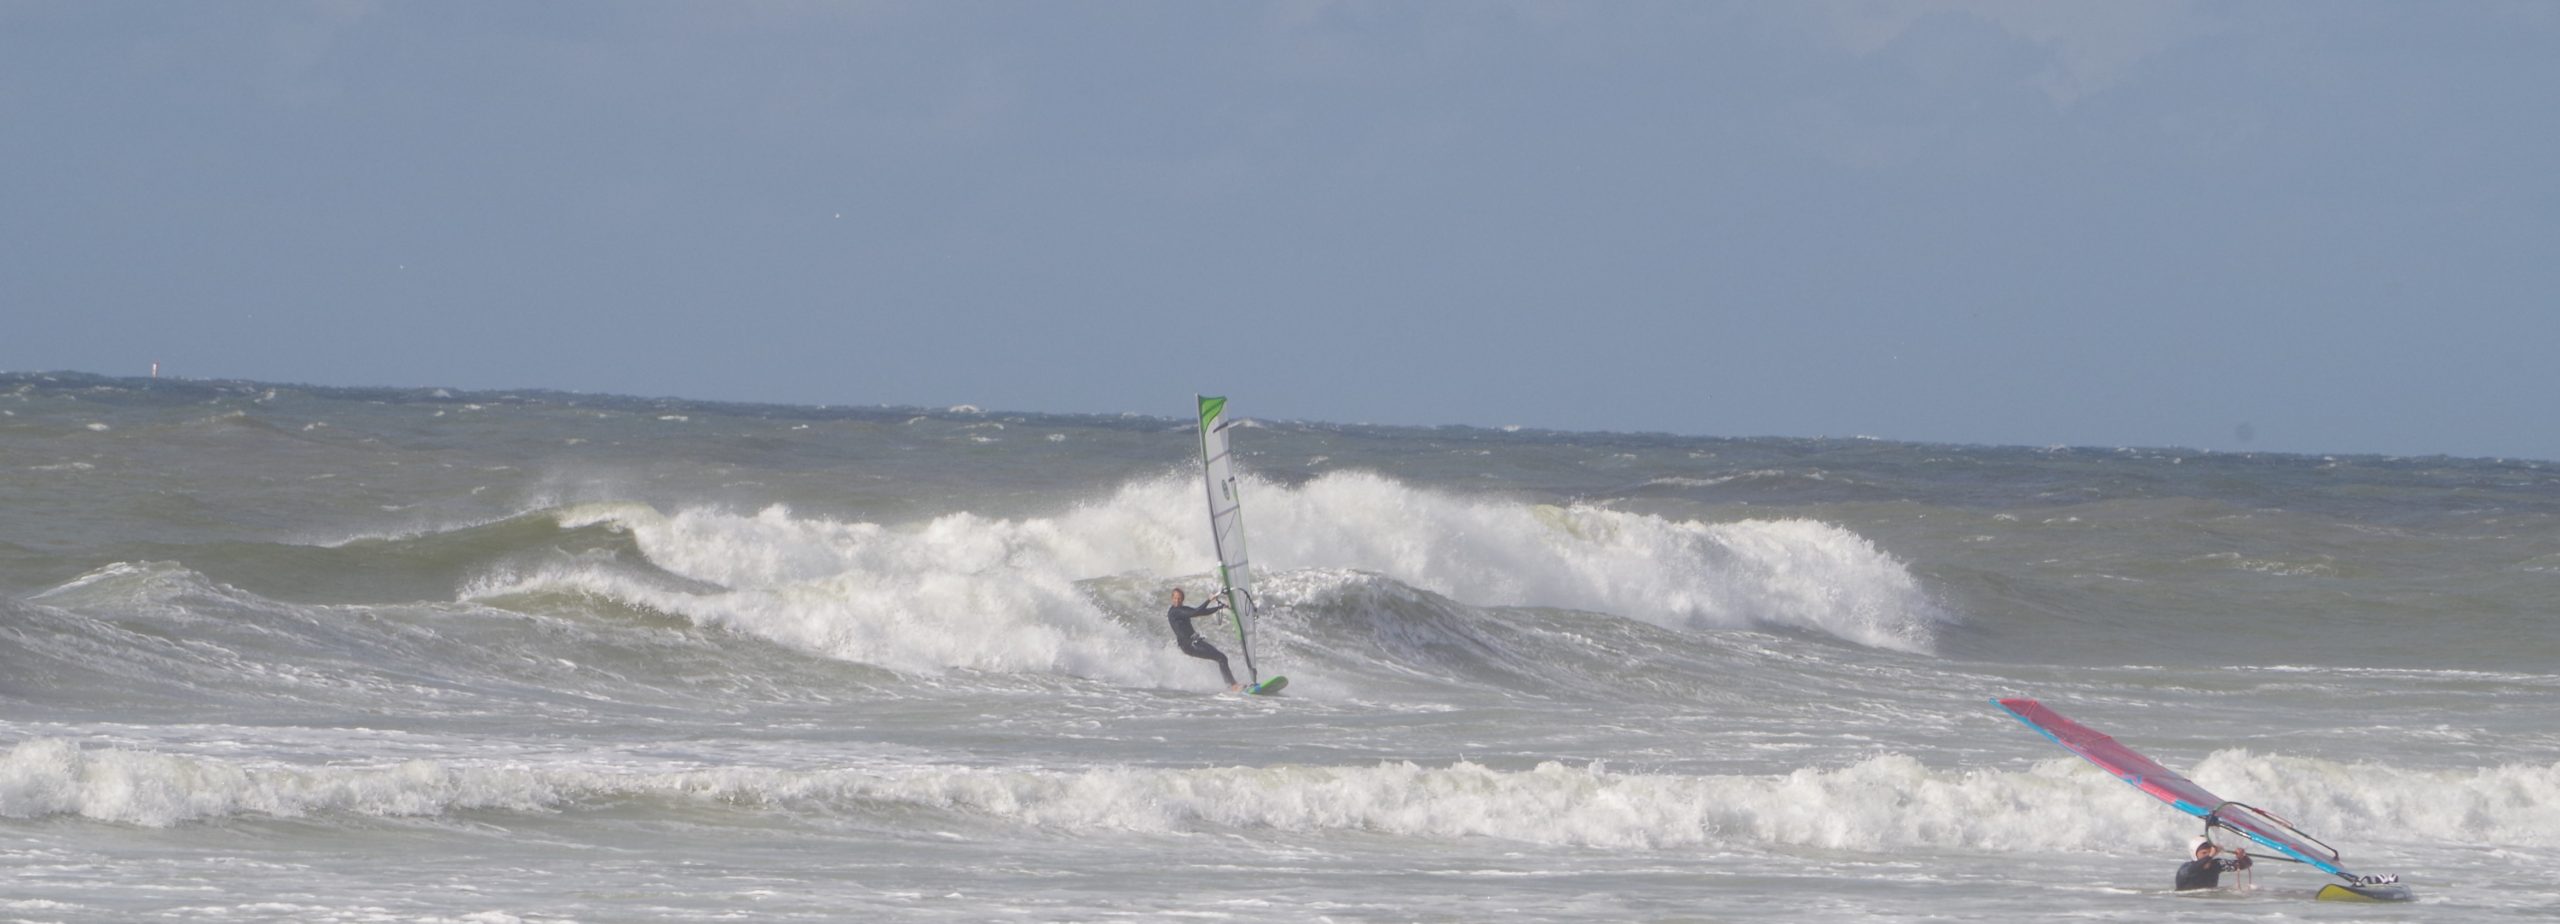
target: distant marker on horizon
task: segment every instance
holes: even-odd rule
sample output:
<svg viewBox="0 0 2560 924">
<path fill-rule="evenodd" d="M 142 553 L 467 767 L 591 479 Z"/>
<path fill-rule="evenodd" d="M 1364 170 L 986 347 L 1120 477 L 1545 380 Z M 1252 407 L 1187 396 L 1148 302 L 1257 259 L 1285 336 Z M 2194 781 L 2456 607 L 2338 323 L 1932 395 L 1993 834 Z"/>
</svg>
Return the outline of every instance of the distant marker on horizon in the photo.
<svg viewBox="0 0 2560 924">
<path fill-rule="evenodd" d="M 150 364 L 151 369 L 150 376 L 153 379 L 157 379 L 159 376 L 160 363 L 155 361 Z"/>
</svg>

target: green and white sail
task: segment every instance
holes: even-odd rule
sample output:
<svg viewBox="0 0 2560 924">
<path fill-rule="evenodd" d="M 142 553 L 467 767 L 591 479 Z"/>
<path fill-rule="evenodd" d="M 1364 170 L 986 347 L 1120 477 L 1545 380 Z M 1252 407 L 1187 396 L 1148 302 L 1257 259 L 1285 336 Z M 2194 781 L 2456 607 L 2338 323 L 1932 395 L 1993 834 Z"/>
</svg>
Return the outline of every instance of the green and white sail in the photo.
<svg viewBox="0 0 2560 924">
<path fill-rule="evenodd" d="M 1218 573 L 1221 587 L 1226 593 L 1237 630 L 1241 656 L 1250 677 L 1249 686 L 1259 686 L 1260 677 L 1254 665 L 1251 638 L 1255 622 L 1256 602 L 1251 591 L 1250 570 L 1243 530 L 1237 477 L 1232 459 L 1228 429 L 1236 423 L 1225 415 L 1225 397 L 1198 396 L 1200 435 L 1212 534 L 1219 561 Z"/>
</svg>

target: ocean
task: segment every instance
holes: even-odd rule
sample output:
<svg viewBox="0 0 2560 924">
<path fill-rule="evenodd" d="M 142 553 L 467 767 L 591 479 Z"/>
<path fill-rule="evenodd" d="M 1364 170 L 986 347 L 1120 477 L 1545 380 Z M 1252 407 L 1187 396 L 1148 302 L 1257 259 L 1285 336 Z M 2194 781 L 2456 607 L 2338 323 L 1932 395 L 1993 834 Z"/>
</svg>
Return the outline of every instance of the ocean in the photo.
<svg viewBox="0 0 2560 924">
<path fill-rule="evenodd" d="M 1284 696 L 1239 696 L 1169 644 L 1164 596 L 1215 588 L 1189 393 L 1116 417 L 865 406 L 781 406 L 556 393 L 0 374 L 0 921 L 1343 921 L 2550 920 L 2560 890 L 2560 466 L 2548 462 L 1367 426 L 1254 418 L 1250 383 L 1228 383 L 1260 601 L 1253 667 L 1292 681 Z M 2167 886 L 2198 824 L 2052 745 L 1989 701 L 2032 696 L 2220 792 L 2291 818 L 2363 872 L 2397 874 L 2421 896 L 2415 905 L 2339 906 L 2304 900 L 2327 876 L 2265 862 L 2245 892 L 2177 895 Z"/>
</svg>

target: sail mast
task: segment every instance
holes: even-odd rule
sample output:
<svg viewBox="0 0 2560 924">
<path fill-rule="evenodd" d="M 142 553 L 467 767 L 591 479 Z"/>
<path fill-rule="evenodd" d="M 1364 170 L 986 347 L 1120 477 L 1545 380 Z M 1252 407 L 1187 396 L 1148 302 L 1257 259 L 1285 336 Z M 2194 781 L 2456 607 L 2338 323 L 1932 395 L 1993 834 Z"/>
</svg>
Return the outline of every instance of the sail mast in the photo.
<svg viewBox="0 0 2560 924">
<path fill-rule="evenodd" d="M 1234 422 L 1225 417 L 1225 397 L 1197 396 L 1202 456 L 1212 535 L 1218 556 L 1220 585 L 1227 597 L 1237 631 L 1240 653 L 1254 685 L 1261 681 L 1253 661 L 1251 638 L 1256 609 L 1250 586 L 1250 573 L 1243 533 L 1237 478 L 1232 461 L 1227 430 Z"/>
</svg>

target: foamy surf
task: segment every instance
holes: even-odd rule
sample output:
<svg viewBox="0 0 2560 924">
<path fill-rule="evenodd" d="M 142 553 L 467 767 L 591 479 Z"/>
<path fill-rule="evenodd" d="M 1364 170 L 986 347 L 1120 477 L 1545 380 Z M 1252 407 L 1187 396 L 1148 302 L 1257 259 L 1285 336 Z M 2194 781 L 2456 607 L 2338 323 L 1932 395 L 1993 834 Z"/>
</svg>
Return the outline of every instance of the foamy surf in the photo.
<svg viewBox="0 0 2560 924">
<path fill-rule="evenodd" d="M 665 799 L 730 810 L 873 814 L 899 807 L 949 812 L 1059 832 L 1358 832 L 1427 841 L 1488 838 L 1533 844 L 1644 851 L 1694 847 L 1813 848 L 1889 855 L 1915 848 L 2009 852 L 2064 851 L 2174 856 L 2190 832 L 2160 806 L 2072 759 L 2046 760 L 2024 770 L 1934 768 L 1904 754 L 1767 775 L 1676 775 L 1552 761 L 1517 769 L 1404 761 L 1342 766 L 1007 768 L 921 765 L 822 770 L 738 767 L 676 769 L 410 760 L 380 767 L 310 766 L 83 746 L 40 738 L 0 751 L 0 817 L 25 819 L 61 815 L 153 828 L 249 816 L 297 818 L 441 816 L 464 812 L 567 812 L 597 810 L 631 799 Z M 2198 775 L 2294 808 L 2294 820 L 2324 829 L 2387 833 L 2389 841 L 2492 841 L 2539 849 L 2560 843 L 2560 766 L 2506 766 L 2464 771 L 2417 771 L 2224 751 L 2202 763 Z"/>
<path fill-rule="evenodd" d="M 1140 575 L 1165 588 L 1197 581 L 1206 535 L 1188 485 L 1174 478 L 1131 484 L 1052 518 L 994 519 L 962 513 L 902 525 L 803 517 L 776 505 L 748 515 L 695 507 L 668 513 L 633 504 L 585 505 L 558 513 L 564 529 L 604 523 L 630 532 L 651 565 L 721 590 L 697 594 L 634 579 L 604 563 L 577 563 L 486 575 L 465 589 L 470 600 L 541 590 L 571 589 L 756 635 L 814 652 L 905 671 L 970 670 L 1052 672 L 1123 682 L 1165 684 L 1198 671 L 1164 649 L 1149 601 L 1103 601 L 1083 586 L 1094 579 Z M 1937 626 L 1948 619 L 1900 563 L 1846 529 L 1805 519 L 1707 524 L 1584 507 L 1564 508 L 1443 494 L 1368 474 L 1340 474 L 1295 487 L 1252 482 L 1257 566 L 1285 589 L 1290 568 L 1365 570 L 1472 605 L 1583 609 L 1685 629 L 1773 627 L 1819 633 L 1873 646 L 1925 652 Z M 1283 594 L 1263 601 L 1277 610 L 1293 603 Z"/>
</svg>

